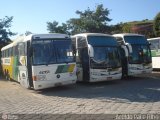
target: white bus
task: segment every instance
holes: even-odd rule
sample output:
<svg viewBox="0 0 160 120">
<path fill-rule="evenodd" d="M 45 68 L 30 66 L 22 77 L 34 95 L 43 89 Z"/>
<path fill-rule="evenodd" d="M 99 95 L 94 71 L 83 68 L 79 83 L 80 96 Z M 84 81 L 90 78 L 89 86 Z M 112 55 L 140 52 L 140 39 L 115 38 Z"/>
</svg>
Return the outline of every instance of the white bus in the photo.
<svg viewBox="0 0 160 120">
<path fill-rule="evenodd" d="M 121 48 L 122 70 L 123 76 L 143 74 L 144 73 L 151 73 L 152 71 L 152 63 L 151 56 L 150 45 L 145 36 L 137 34 L 127 33 L 123 33 L 125 34 L 117 34 L 113 35 L 117 40 L 120 45 L 121 45 L 122 49 Z"/>
<path fill-rule="evenodd" d="M 152 66 L 154 70 L 157 70 L 155 69 L 160 70 L 160 37 L 156 37 L 158 38 L 151 38 L 147 40 L 151 43 L 150 49 L 151 47 L 152 61 Z"/>
<path fill-rule="evenodd" d="M 74 47 L 74 54 L 76 54 L 77 74 L 77 80 L 79 81 L 88 82 L 92 82 L 105 81 L 112 80 L 121 79 L 122 75 L 122 70 L 120 58 L 120 54 L 118 48 L 118 44 L 116 40 L 113 36 L 99 33 L 81 33 L 83 34 L 78 34 L 71 37 L 72 39 L 72 43 Z"/>
<path fill-rule="evenodd" d="M 2 55 L 2 67 L 4 76 L 8 79 L 14 80 L 20 82 L 21 85 L 27 88 L 31 88 L 36 90 L 41 89 L 57 86 L 65 85 L 75 83 L 77 78 L 76 75 L 76 65 L 72 52 L 71 39 L 68 35 L 62 34 L 31 34 L 33 35 L 25 36 L 21 36 L 17 38 L 14 42 L 6 46 L 1 49 Z"/>
</svg>

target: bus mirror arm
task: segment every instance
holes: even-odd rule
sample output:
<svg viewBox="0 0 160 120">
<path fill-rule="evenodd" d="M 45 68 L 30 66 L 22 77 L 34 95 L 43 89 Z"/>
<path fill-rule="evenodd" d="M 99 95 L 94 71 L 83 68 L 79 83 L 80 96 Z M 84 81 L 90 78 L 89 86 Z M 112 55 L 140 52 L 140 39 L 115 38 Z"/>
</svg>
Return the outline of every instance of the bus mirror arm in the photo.
<svg viewBox="0 0 160 120">
<path fill-rule="evenodd" d="M 148 42 L 149 46 L 151 46 L 151 42 Z"/>
<path fill-rule="evenodd" d="M 121 46 L 121 47 L 125 52 L 125 57 L 128 57 L 129 55 L 129 53 L 127 47 L 124 45 Z"/>
<path fill-rule="evenodd" d="M 94 57 L 94 51 L 93 47 L 89 44 L 88 45 L 88 52 L 90 57 Z"/>
<path fill-rule="evenodd" d="M 132 48 L 131 44 L 127 43 L 124 44 L 128 47 L 129 51 L 129 53 L 132 53 Z"/>
</svg>

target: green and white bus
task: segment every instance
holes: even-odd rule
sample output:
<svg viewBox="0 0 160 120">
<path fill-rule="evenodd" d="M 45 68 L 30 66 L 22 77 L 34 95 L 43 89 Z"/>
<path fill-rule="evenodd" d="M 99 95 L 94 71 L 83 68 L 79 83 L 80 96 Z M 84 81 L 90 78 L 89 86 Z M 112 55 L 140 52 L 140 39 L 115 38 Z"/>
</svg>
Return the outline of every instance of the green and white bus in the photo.
<svg viewBox="0 0 160 120">
<path fill-rule="evenodd" d="M 127 33 L 123 33 L 125 34 L 117 34 L 113 35 L 117 40 L 122 49 L 121 50 L 122 68 L 122 72 L 123 76 L 137 75 L 145 73 L 151 73 L 152 71 L 152 65 L 151 54 L 150 45 L 145 36 L 137 34 Z"/>
<path fill-rule="evenodd" d="M 152 61 L 152 66 L 154 70 L 157 70 L 155 69 L 160 70 L 160 37 L 156 37 L 158 38 L 151 38 L 147 40 L 151 43 L 150 49 L 151 47 Z"/>
<path fill-rule="evenodd" d="M 76 55 L 77 71 L 77 77 L 78 81 L 88 82 L 92 82 L 107 81 L 121 79 L 122 75 L 122 69 L 120 57 L 119 48 L 118 44 L 116 40 L 113 36 L 105 34 L 97 33 L 81 33 L 83 34 L 78 34 L 71 37 L 72 39 L 72 43 L 74 47 L 74 54 Z"/>
<path fill-rule="evenodd" d="M 52 87 L 76 83 L 76 65 L 72 52 L 71 39 L 68 35 L 62 34 L 31 34 L 33 35 L 25 36 L 21 36 L 17 38 L 14 42 L 6 46 L 1 49 L 2 55 L 2 65 L 3 73 L 6 78 L 7 79 L 14 80 L 20 82 L 21 85 L 27 88 L 32 88 L 36 90 L 41 89 Z"/>
</svg>

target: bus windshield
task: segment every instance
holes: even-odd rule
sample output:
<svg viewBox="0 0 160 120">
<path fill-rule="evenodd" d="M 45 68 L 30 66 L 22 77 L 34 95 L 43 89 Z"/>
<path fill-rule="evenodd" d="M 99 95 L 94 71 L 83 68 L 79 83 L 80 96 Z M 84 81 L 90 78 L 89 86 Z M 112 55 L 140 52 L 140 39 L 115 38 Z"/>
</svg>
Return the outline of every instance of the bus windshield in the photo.
<svg viewBox="0 0 160 120">
<path fill-rule="evenodd" d="M 132 47 L 132 51 L 134 51 L 129 55 L 132 57 L 129 57 L 129 63 L 134 64 L 147 63 L 151 63 L 151 54 L 148 41 L 147 40 L 144 36 L 124 36 L 124 38 L 125 42 L 130 43 Z"/>
<path fill-rule="evenodd" d="M 89 44 L 93 46 L 117 46 L 118 45 L 116 39 L 114 37 L 106 36 L 88 36 L 87 40 L 88 38 L 88 44 Z"/>
<path fill-rule="evenodd" d="M 147 39 L 143 36 L 124 36 L 125 43 L 126 42 L 132 44 L 148 44 L 148 43 Z"/>
<path fill-rule="evenodd" d="M 71 41 L 69 40 L 62 39 L 54 40 L 56 39 L 52 40 L 48 40 L 47 39 L 43 40 L 34 40 L 32 41 L 33 55 L 32 54 L 33 60 L 33 64 L 36 65 L 44 65 L 60 63 L 73 62 L 73 58 L 71 46 Z"/>
<path fill-rule="evenodd" d="M 104 67 L 105 68 L 112 67 L 117 68 L 115 67 L 120 67 L 121 65 L 120 57 L 119 55 L 118 48 L 116 47 L 93 47 L 94 49 L 94 56 L 91 60 L 92 67 L 95 68 L 100 68 Z"/>
<path fill-rule="evenodd" d="M 115 38 L 114 37 L 106 36 L 88 36 L 88 43 L 93 46 L 94 52 L 94 56 L 91 60 L 91 65 L 94 69 L 98 68 L 97 69 L 103 68 L 114 67 L 120 67 L 121 65 L 120 56 L 118 50 L 118 44 Z"/>
<path fill-rule="evenodd" d="M 135 63 L 133 64 L 144 63 L 151 63 L 151 54 L 150 50 L 149 45 L 132 45 L 132 50 L 134 51 L 130 54 L 131 56 L 129 60 L 129 63 Z"/>
</svg>

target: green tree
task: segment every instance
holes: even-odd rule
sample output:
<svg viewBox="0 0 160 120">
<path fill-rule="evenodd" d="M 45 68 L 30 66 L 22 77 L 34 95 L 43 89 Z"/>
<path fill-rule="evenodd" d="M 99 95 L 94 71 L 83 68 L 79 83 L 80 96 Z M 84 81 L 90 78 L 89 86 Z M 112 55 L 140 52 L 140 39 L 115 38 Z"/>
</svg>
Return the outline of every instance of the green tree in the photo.
<svg viewBox="0 0 160 120">
<path fill-rule="evenodd" d="M 95 10 L 90 10 L 90 8 L 89 8 L 83 12 L 84 11 L 75 11 L 77 12 L 75 13 L 79 15 L 79 18 L 71 18 L 71 19 L 67 21 L 68 27 L 68 28 L 72 34 L 80 33 L 85 32 L 99 32 L 101 33 L 110 32 L 110 27 L 106 24 L 112 20 L 109 17 L 108 19 L 109 11 L 106 7 L 105 9 L 102 4 L 99 5 L 97 5 Z"/>
<path fill-rule="evenodd" d="M 9 37 L 17 34 L 14 34 L 16 33 L 11 32 L 9 28 L 11 27 L 11 22 L 12 24 L 13 17 L 4 16 L 6 17 L 2 19 L 0 19 L 0 40 L 1 44 L 4 43 L 5 44 L 11 42 L 11 41 Z"/>
<path fill-rule="evenodd" d="M 47 29 L 49 32 L 50 33 L 59 33 L 68 34 L 69 33 L 68 30 L 67 24 L 63 23 L 62 24 L 61 26 L 57 24 L 60 24 L 56 21 L 52 21 L 54 22 L 47 22 Z"/>
<path fill-rule="evenodd" d="M 111 25 L 110 28 L 111 26 L 110 30 L 111 28 L 111 34 L 114 34 L 123 33 L 122 27 L 123 29 L 123 23 L 122 22 L 115 25 Z"/>
<path fill-rule="evenodd" d="M 155 36 L 160 37 L 160 11 L 156 16 L 153 23 L 153 27 L 155 35 Z"/>
<path fill-rule="evenodd" d="M 11 32 L 9 28 L 11 27 L 11 24 L 13 17 L 4 16 L 6 17 L 2 19 L 0 19 L 0 49 L 4 46 L 11 42 L 10 38 L 8 37 L 15 35 L 15 33 Z M 0 74 L 2 74 L 2 70 L 1 72 L 2 69 L 0 64 Z M 1 57 L 1 53 L 0 51 L 0 55 Z"/>
</svg>

